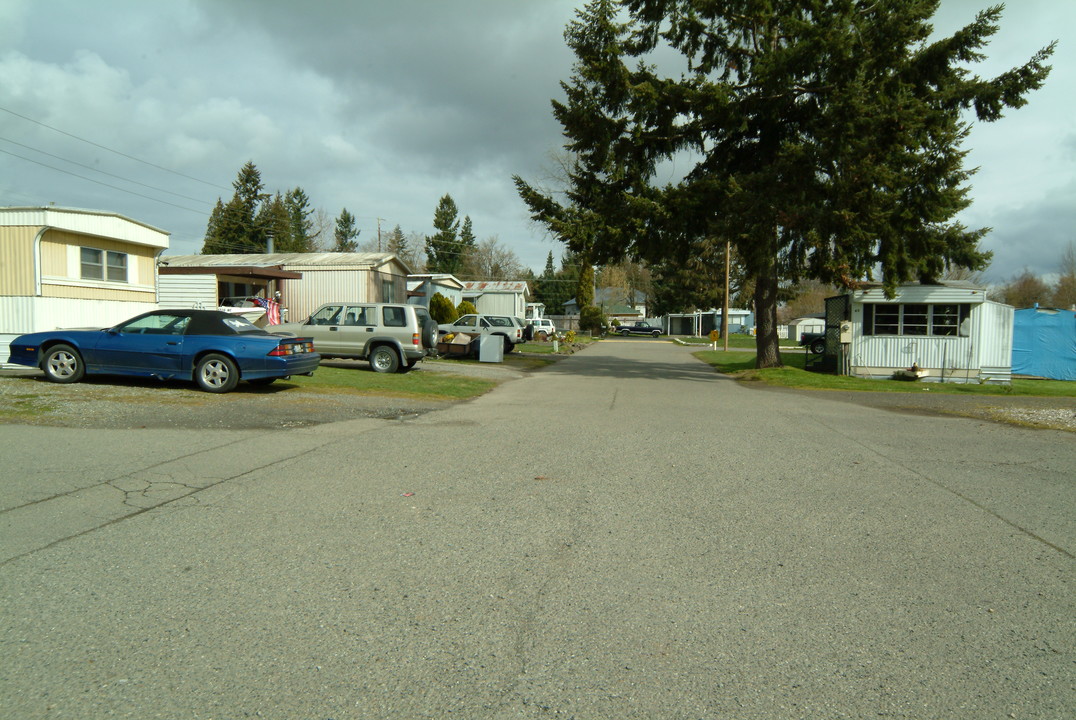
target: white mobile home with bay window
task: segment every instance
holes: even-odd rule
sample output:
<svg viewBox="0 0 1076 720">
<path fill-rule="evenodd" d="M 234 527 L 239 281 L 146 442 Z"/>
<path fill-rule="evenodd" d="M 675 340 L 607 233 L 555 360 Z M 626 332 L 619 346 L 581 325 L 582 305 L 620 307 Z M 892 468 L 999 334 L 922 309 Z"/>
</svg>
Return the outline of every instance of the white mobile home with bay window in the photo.
<svg viewBox="0 0 1076 720">
<path fill-rule="evenodd" d="M 913 371 L 924 381 L 968 383 L 973 382 L 1009 383 L 1011 379 L 1013 323 L 1013 307 L 988 300 L 984 288 L 961 282 L 945 282 L 932 285 L 912 283 L 899 286 L 894 297 L 887 299 L 881 286 L 867 286 L 826 300 L 826 359 L 839 373 L 862 377 L 889 378 L 898 372 Z"/>
</svg>

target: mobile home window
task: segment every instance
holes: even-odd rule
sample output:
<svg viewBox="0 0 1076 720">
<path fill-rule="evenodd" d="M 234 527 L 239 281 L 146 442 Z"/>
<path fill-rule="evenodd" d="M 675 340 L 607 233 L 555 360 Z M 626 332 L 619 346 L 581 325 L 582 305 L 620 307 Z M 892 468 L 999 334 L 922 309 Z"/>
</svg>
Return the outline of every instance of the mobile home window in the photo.
<svg viewBox="0 0 1076 720">
<path fill-rule="evenodd" d="M 81 278 L 87 280 L 94 280 L 124 283 L 128 281 L 127 266 L 127 254 L 113 251 L 105 251 L 92 248 L 83 247 L 80 254 L 81 264 Z"/>
<path fill-rule="evenodd" d="M 958 336 L 961 323 L 970 316 L 970 304 L 910 304 L 872 304 L 866 309 L 864 332 L 868 335 L 940 336 Z"/>
</svg>

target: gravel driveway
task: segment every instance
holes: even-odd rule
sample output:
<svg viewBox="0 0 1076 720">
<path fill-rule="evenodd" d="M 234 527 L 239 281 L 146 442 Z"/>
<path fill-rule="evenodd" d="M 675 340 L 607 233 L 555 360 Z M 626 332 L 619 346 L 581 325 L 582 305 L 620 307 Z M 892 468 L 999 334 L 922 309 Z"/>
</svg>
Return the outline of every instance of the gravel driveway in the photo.
<svg viewBox="0 0 1076 720">
<path fill-rule="evenodd" d="M 302 427 L 360 418 L 397 418 L 411 416 L 446 407 L 459 401 L 451 400 L 420 399 L 308 390 L 280 381 L 266 387 L 256 387 L 244 383 L 231 393 L 219 395 L 202 392 L 190 383 L 107 377 L 92 377 L 80 383 L 57 384 L 46 381 L 40 370 L 0 369 L 0 422 L 68 427 L 109 428 L 265 429 Z M 426 362 L 411 372 L 443 372 L 501 380 L 510 380 L 525 373 L 503 366 Z M 354 367 L 357 372 L 369 372 L 368 365 L 359 361 L 333 360 L 324 364 L 339 367 Z"/>
</svg>

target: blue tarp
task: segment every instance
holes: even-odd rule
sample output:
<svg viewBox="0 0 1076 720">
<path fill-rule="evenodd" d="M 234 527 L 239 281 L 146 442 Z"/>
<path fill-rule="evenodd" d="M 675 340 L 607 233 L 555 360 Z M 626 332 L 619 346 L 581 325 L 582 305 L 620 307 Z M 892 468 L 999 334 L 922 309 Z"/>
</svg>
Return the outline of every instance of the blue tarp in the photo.
<svg viewBox="0 0 1076 720">
<path fill-rule="evenodd" d="M 1076 380 L 1076 311 L 1049 309 L 1034 307 L 1014 311 L 1012 373 L 1062 380 Z"/>
</svg>

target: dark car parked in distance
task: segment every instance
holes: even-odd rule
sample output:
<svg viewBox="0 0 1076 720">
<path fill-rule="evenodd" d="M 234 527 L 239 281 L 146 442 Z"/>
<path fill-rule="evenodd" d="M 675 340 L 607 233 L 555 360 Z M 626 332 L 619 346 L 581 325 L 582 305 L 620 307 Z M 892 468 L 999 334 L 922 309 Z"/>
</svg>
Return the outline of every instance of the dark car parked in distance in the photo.
<svg viewBox="0 0 1076 720">
<path fill-rule="evenodd" d="M 820 355 L 825 353 L 826 346 L 825 333 L 803 332 L 798 345 L 808 347 L 811 353 Z"/>
<path fill-rule="evenodd" d="M 279 378 L 312 374 L 321 360 L 310 338 L 282 337 L 254 325 L 242 317 L 221 311 L 180 309 L 151 311 L 106 329 L 63 329 L 22 335 L 11 341 L 9 362 L 42 369 L 48 380 L 60 383 L 78 382 L 87 374 L 104 374 L 171 379 L 192 380 L 208 392 L 221 393 L 233 390 L 241 379 L 256 384 L 268 384 Z"/>
<path fill-rule="evenodd" d="M 636 334 L 643 335 L 650 335 L 654 337 L 659 337 L 662 333 L 661 328 L 651 325 L 644 321 L 638 321 L 630 325 L 622 325 L 616 329 L 616 332 L 623 336 Z"/>
</svg>

